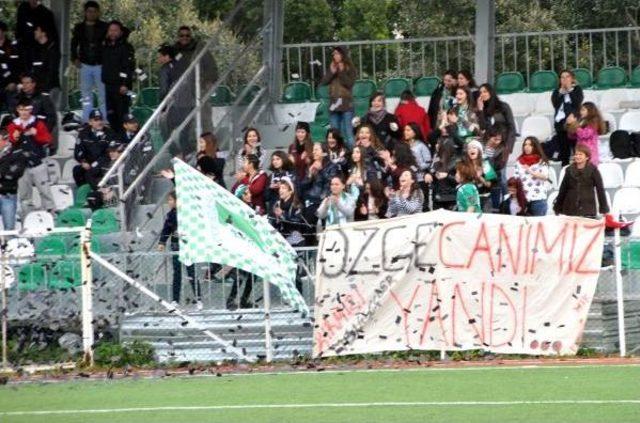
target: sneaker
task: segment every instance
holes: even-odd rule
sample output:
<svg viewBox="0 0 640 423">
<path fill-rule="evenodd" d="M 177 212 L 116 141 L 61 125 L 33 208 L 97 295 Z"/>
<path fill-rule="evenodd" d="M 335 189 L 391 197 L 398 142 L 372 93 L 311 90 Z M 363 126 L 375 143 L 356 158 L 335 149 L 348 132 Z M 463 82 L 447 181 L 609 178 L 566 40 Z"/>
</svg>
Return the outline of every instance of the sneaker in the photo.
<svg viewBox="0 0 640 423">
<path fill-rule="evenodd" d="M 203 305 L 202 301 L 198 300 L 196 303 L 196 310 L 201 311 L 203 310 Z"/>
</svg>

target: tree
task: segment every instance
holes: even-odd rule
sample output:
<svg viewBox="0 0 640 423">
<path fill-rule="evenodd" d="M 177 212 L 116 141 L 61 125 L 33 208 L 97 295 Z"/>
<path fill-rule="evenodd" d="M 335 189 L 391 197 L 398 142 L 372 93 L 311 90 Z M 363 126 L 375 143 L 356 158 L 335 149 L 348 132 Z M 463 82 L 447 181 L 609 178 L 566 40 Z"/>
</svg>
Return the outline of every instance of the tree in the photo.
<svg viewBox="0 0 640 423">
<path fill-rule="evenodd" d="M 286 0 L 285 4 L 284 33 L 284 43 L 315 42 L 331 41 L 334 38 L 335 20 L 330 7 L 326 0 L 307 0 L 303 2 L 298 0 Z"/>
<path fill-rule="evenodd" d="M 391 38 L 391 32 L 393 28 L 393 14 L 397 10 L 398 2 L 394 0 L 381 0 L 377 1 L 363 0 L 345 0 L 339 12 L 339 17 L 340 27 L 337 32 L 338 40 L 346 40 L 387 39 Z"/>
</svg>

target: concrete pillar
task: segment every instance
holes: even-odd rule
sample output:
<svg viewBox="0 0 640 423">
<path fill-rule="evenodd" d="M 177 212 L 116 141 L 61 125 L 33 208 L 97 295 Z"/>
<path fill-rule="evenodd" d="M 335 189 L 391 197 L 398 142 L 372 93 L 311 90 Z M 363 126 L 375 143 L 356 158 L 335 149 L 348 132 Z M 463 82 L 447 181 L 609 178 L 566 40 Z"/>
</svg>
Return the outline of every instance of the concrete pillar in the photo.
<svg viewBox="0 0 640 423">
<path fill-rule="evenodd" d="M 267 73 L 265 79 L 267 85 L 269 98 L 272 103 L 277 102 L 280 98 L 282 87 L 282 50 L 283 38 L 284 16 L 284 0 L 264 0 L 263 23 L 266 29 L 263 39 L 263 60 L 265 65 L 267 65 Z"/>
<path fill-rule="evenodd" d="M 475 79 L 478 84 L 488 82 L 494 84 L 494 64 L 495 42 L 495 0 L 476 0 L 475 35 Z"/>
</svg>

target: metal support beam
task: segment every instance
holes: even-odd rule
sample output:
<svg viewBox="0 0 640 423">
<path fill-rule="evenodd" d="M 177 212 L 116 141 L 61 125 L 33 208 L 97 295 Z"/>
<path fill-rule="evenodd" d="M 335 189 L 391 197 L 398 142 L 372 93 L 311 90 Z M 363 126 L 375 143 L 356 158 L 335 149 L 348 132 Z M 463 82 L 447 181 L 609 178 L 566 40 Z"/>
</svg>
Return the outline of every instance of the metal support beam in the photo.
<svg viewBox="0 0 640 423">
<path fill-rule="evenodd" d="M 494 52 L 495 30 L 495 0 L 476 0 L 475 37 L 475 79 L 478 84 L 488 82 L 493 84 L 494 76 Z"/>
<path fill-rule="evenodd" d="M 70 63 L 70 39 L 71 29 L 70 22 L 71 0 L 57 0 L 55 1 L 50 1 L 50 7 L 53 14 L 54 14 L 56 27 L 58 31 L 60 39 L 61 59 L 60 63 L 61 87 L 61 94 L 60 99 L 59 110 L 67 110 L 68 106 L 69 79 L 66 75 L 66 71 L 69 67 Z"/>
<path fill-rule="evenodd" d="M 263 63 L 267 68 L 267 74 L 265 80 L 268 91 L 268 98 L 273 104 L 279 100 L 282 87 L 282 50 L 283 38 L 284 16 L 284 1 L 280 0 L 264 0 L 263 23 L 265 30 L 263 38 Z"/>
</svg>

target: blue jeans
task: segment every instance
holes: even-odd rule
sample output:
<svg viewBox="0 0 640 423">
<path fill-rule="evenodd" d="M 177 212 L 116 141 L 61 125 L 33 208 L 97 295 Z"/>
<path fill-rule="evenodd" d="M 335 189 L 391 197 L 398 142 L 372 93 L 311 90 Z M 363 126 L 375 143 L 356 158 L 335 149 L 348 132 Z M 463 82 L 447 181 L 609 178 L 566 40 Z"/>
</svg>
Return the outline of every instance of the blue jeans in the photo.
<svg viewBox="0 0 640 423">
<path fill-rule="evenodd" d="M 93 65 L 81 64 L 80 71 L 80 87 L 82 95 L 81 99 L 83 111 L 83 122 L 87 122 L 90 112 L 93 108 L 93 92 L 94 86 L 98 93 L 99 103 L 99 108 L 104 117 L 106 118 L 106 105 L 105 84 L 101 81 L 102 69 L 102 65 Z M 119 130 L 121 128 L 114 128 L 115 130 Z"/>
<path fill-rule="evenodd" d="M 528 203 L 529 213 L 532 216 L 546 216 L 547 212 L 547 206 L 548 208 L 547 201 L 545 200 L 534 200 L 536 201 L 531 201 Z"/>
<path fill-rule="evenodd" d="M 354 146 L 354 139 L 352 123 L 351 122 L 354 116 L 353 110 L 340 112 L 338 111 L 330 112 L 330 126 L 340 131 L 343 137 L 348 148 L 352 150 Z"/>
<path fill-rule="evenodd" d="M 15 228 L 16 217 L 17 203 L 17 194 L 0 194 L 0 209 L 4 230 L 14 230 Z"/>
</svg>

